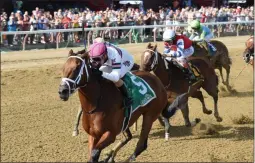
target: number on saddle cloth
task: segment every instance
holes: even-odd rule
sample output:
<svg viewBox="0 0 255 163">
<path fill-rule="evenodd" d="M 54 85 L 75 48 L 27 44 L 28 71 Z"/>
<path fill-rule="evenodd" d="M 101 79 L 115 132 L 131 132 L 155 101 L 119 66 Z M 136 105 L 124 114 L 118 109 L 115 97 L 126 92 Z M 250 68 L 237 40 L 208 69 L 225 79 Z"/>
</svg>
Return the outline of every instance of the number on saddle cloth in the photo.
<svg viewBox="0 0 255 163">
<path fill-rule="evenodd" d="M 123 78 L 122 78 L 127 89 L 129 96 L 132 97 L 133 100 L 132 101 L 131 110 L 126 110 L 125 113 L 125 119 L 124 119 L 122 131 L 125 131 L 127 127 L 132 114 L 134 112 L 141 107 L 145 106 L 146 105 L 152 100 L 155 98 L 156 98 L 156 94 L 148 84 L 147 82 L 146 82 L 141 78 L 135 75 L 130 72 L 127 72 Z"/>
</svg>

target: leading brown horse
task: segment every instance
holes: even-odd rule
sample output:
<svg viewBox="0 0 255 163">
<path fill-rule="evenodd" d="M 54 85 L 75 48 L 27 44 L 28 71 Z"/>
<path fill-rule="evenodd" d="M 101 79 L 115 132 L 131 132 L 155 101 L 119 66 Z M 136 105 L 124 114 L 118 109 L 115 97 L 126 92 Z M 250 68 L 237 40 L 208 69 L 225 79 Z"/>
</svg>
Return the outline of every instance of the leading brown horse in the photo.
<svg viewBox="0 0 255 163">
<path fill-rule="evenodd" d="M 246 48 L 245 49 L 243 53 L 243 57 L 244 61 L 248 64 L 251 64 L 254 70 L 254 36 L 251 36 L 245 43 Z"/>
<path fill-rule="evenodd" d="M 184 73 L 172 62 L 168 63 L 164 58 L 157 50 L 157 45 L 153 46 L 149 43 L 146 50 L 144 52 L 141 57 L 141 66 L 142 70 L 147 71 L 153 71 L 155 75 L 159 77 L 166 89 L 169 97 L 169 101 L 175 99 L 175 96 L 183 93 L 188 92 L 189 86 L 188 80 L 186 80 Z M 192 58 L 192 62 L 201 72 L 205 79 L 202 85 L 202 88 L 205 89 L 208 94 L 213 97 L 214 103 L 214 115 L 217 121 L 221 123 L 222 119 L 219 115 L 217 103 L 218 101 L 218 89 L 217 87 L 218 83 L 218 79 L 213 67 L 210 64 L 209 60 L 204 59 L 204 57 L 199 58 L 197 57 L 189 57 Z M 191 95 L 191 96 L 200 100 L 202 104 L 203 112 L 206 114 L 210 114 L 213 112 L 207 109 L 205 105 L 204 99 L 201 91 L 198 90 Z M 189 109 L 187 104 L 186 108 L 181 110 L 182 111 L 186 126 L 191 126 L 189 118 Z M 197 53 L 207 53 L 205 49 L 196 45 L 195 49 L 197 49 Z M 198 55 L 201 56 L 203 55 Z"/>
<path fill-rule="evenodd" d="M 70 95 L 74 93 L 78 88 L 78 93 L 83 112 L 82 123 L 84 129 L 89 135 L 89 160 L 93 162 L 98 162 L 102 150 L 114 142 L 117 136 L 121 131 L 124 118 L 123 99 L 122 95 L 113 82 L 100 78 L 94 74 L 90 66 L 89 57 L 85 51 L 77 53 L 73 53 L 72 49 L 69 53 L 69 57 L 63 67 L 63 76 L 62 81 L 59 87 L 59 95 L 62 100 L 67 101 Z M 142 114 L 143 116 L 142 129 L 138 143 L 134 152 L 127 161 L 132 161 L 147 148 L 148 135 L 151 129 L 153 123 L 161 113 L 164 117 L 169 118 L 172 114 L 172 110 L 169 110 L 166 91 L 160 80 L 155 76 L 148 72 L 140 71 L 133 73 L 138 76 L 148 83 L 155 93 L 156 97 L 145 106 L 141 107 L 132 114 L 129 124 L 129 128 Z M 114 161 L 114 157 L 116 156 L 118 150 L 126 144 L 132 139 L 132 135 L 128 127 L 125 131 L 126 139 L 122 141 L 110 151 L 105 161 Z"/>
</svg>

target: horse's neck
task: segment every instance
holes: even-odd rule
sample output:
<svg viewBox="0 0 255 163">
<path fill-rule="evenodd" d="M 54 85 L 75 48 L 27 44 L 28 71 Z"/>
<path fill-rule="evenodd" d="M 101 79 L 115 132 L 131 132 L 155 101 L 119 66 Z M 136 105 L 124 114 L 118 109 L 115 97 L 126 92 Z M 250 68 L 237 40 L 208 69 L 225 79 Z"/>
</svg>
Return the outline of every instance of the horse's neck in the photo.
<svg viewBox="0 0 255 163">
<path fill-rule="evenodd" d="M 106 98 L 103 97 L 106 97 L 111 96 L 113 100 L 111 101 L 107 101 L 106 103 L 112 102 L 114 105 L 116 104 L 119 96 L 116 86 L 111 82 L 110 82 L 103 79 L 100 81 L 90 82 L 87 86 L 79 89 L 79 96 L 81 104 L 87 112 L 89 112 L 97 107 L 100 107 L 98 106 L 100 103 L 104 103 L 101 101 Z M 114 104 L 114 99 L 115 100 L 116 100 L 115 103 L 115 104 Z M 112 108 L 108 108 L 108 110 L 110 109 L 114 109 Z"/>
<path fill-rule="evenodd" d="M 95 82 L 91 83 L 93 82 L 90 83 L 85 87 L 80 88 L 78 92 L 79 94 L 80 101 L 82 105 L 87 105 L 85 106 L 88 111 L 89 111 L 90 107 L 96 106 L 97 104 L 97 102 L 100 97 L 101 92 L 99 91 L 101 91 L 100 84 L 97 82 Z"/>
<path fill-rule="evenodd" d="M 254 38 L 253 37 L 249 38 L 246 42 L 246 47 L 250 49 L 254 48 Z"/>
<path fill-rule="evenodd" d="M 160 53 L 158 53 L 158 63 L 156 69 L 153 71 L 156 76 L 160 79 L 164 86 L 168 85 L 170 79 L 169 76 L 169 71 L 166 67 L 165 62 Z"/>
</svg>

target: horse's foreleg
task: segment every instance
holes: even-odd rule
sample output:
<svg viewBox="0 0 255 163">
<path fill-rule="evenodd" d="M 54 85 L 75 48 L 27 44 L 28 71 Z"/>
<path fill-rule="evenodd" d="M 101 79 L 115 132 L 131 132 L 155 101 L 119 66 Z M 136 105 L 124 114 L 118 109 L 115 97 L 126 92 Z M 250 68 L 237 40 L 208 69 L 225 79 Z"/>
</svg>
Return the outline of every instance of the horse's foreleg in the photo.
<svg viewBox="0 0 255 163">
<path fill-rule="evenodd" d="M 216 79 L 214 81 L 211 77 L 211 80 L 208 80 L 203 87 L 210 96 L 213 97 L 214 103 L 214 115 L 218 122 L 221 122 L 222 120 L 223 119 L 219 116 L 218 109 L 218 91 Z M 216 75 L 215 78 L 217 77 Z"/>
<path fill-rule="evenodd" d="M 170 125 L 169 120 L 167 118 L 163 117 L 161 117 L 163 121 L 165 129 L 165 140 L 168 141 L 169 139 Z"/>
<path fill-rule="evenodd" d="M 226 81 L 225 85 L 227 86 L 228 90 L 230 90 L 229 79 L 230 69 L 230 65 L 224 65 L 224 67 L 226 71 Z"/>
<path fill-rule="evenodd" d="M 108 131 L 104 133 L 101 137 L 98 142 L 95 146 L 95 147 L 92 151 L 93 153 L 93 150 L 100 151 L 100 152 L 105 148 L 114 142 L 116 138 L 116 135 L 109 131 Z M 93 160 L 95 160 L 97 163 L 100 155 L 100 153 L 97 159 L 97 157 L 94 159 L 93 159 L 93 155 L 92 157 L 92 161 Z"/>
<path fill-rule="evenodd" d="M 123 134 L 125 138 L 126 139 L 122 140 L 112 149 L 111 150 L 107 155 L 108 155 L 104 162 L 109 162 L 107 161 L 111 162 L 115 162 L 114 159 L 117 154 L 118 151 L 132 139 L 132 135 L 129 128 L 125 131 L 126 135 L 123 133 Z"/>
<path fill-rule="evenodd" d="M 151 116 L 148 116 L 144 115 L 143 118 L 142 127 L 140 137 L 138 142 L 134 153 L 130 156 L 128 160 L 124 161 L 126 162 L 135 161 L 135 158 L 140 155 L 143 151 L 147 149 L 147 147 L 148 135 L 151 129 L 153 122 L 153 120 Z"/>
<path fill-rule="evenodd" d="M 217 121 L 217 122 L 221 122 L 222 120 L 223 119 L 219 116 L 218 107 L 218 95 L 213 97 L 214 101 L 214 111 L 215 109 L 214 115 Z"/>
<path fill-rule="evenodd" d="M 88 143 L 89 150 L 88 154 L 89 154 L 88 158 L 89 162 L 97 162 L 99 158 L 101 151 L 102 150 L 98 150 L 94 149 L 95 145 L 97 142 L 97 140 L 93 137 L 90 135 L 89 134 Z"/>
<path fill-rule="evenodd" d="M 201 91 L 199 91 L 195 92 L 192 96 L 194 98 L 195 98 L 199 99 L 202 105 L 203 112 L 204 114 L 208 114 L 208 115 L 212 113 L 212 111 L 207 109 L 206 105 L 205 104 L 203 95 Z"/>
<path fill-rule="evenodd" d="M 191 125 L 189 117 L 189 108 L 187 107 L 184 107 L 184 109 L 181 109 L 182 114 L 185 122 L 185 126 L 187 127 L 191 127 Z M 188 104 L 186 105 L 188 106 Z"/>
<path fill-rule="evenodd" d="M 161 126 L 165 127 L 165 121 L 163 116 L 161 114 L 158 118 L 158 120 L 161 125 Z M 168 121 L 168 120 L 167 119 L 167 121 Z"/>
<path fill-rule="evenodd" d="M 80 107 L 78 111 L 75 123 L 73 132 L 73 136 L 77 136 L 79 133 L 78 127 L 79 125 L 80 120 L 82 113 L 82 108 Z"/>
<path fill-rule="evenodd" d="M 222 71 L 222 66 L 219 66 L 218 68 L 220 73 L 221 79 L 223 84 L 226 85 L 226 81 L 225 83 Z"/>
</svg>

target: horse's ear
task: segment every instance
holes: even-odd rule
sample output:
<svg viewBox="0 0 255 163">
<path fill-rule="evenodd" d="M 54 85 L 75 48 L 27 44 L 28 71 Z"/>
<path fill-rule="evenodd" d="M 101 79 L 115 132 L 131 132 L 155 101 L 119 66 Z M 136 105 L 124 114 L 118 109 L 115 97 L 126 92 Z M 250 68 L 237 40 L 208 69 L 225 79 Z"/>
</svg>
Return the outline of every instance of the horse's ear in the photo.
<svg viewBox="0 0 255 163">
<path fill-rule="evenodd" d="M 71 49 L 69 52 L 68 57 L 71 56 L 75 55 L 74 54 L 73 50 Z"/>
<path fill-rule="evenodd" d="M 81 56 L 81 58 L 87 60 L 85 61 L 89 60 L 89 52 L 84 52 Z"/>
<path fill-rule="evenodd" d="M 153 49 L 153 51 L 156 51 L 157 47 L 157 45 L 156 43 Z"/>
<path fill-rule="evenodd" d="M 152 47 L 151 43 L 148 43 L 147 48 L 150 49 Z"/>
</svg>

